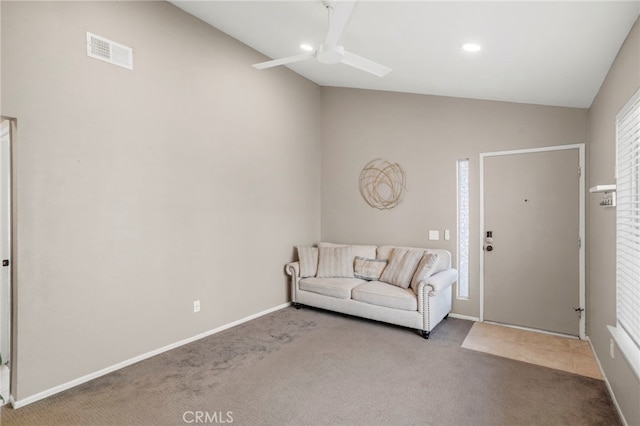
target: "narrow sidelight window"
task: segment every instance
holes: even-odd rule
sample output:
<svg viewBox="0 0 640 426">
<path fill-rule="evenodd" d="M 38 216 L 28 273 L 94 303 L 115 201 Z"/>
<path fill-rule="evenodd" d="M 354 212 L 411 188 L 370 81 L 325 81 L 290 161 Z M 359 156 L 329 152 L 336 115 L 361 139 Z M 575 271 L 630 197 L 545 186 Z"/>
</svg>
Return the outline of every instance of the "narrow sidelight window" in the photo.
<svg viewBox="0 0 640 426">
<path fill-rule="evenodd" d="M 457 161 L 457 234 L 458 238 L 457 257 L 457 267 L 459 275 L 457 285 L 457 298 L 462 299 L 469 299 L 469 225 L 470 221 L 469 214 L 469 159 L 462 159 Z"/>
</svg>

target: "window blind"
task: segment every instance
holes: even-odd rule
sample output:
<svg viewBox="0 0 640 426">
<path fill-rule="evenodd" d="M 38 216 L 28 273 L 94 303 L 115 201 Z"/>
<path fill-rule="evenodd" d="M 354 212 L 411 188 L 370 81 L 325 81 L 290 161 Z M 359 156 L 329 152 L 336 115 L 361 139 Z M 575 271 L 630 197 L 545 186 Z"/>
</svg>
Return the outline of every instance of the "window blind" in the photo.
<svg viewBox="0 0 640 426">
<path fill-rule="evenodd" d="M 617 116 L 616 124 L 617 154 L 617 164 L 616 263 L 616 289 L 617 323 L 628 335 L 636 346 L 640 349 L 640 89 L 629 101 Z"/>
</svg>

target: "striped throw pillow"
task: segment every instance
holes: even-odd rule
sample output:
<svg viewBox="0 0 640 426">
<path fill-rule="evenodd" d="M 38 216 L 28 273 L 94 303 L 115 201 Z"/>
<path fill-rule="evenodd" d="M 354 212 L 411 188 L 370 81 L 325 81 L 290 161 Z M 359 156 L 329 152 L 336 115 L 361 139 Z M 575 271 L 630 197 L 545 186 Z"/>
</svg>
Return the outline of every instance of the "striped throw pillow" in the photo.
<svg viewBox="0 0 640 426">
<path fill-rule="evenodd" d="M 417 294 L 418 287 L 418 283 L 423 280 L 427 279 L 436 271 L 436 267 L 438 263 L 439 259 L 439 255 L 435 253 L 429 253 L 425 252 L 418 266 L 411 282 L 411 287 Z"/>
<path fill-rule="evenodd" d="M 418 265 L 423 255 L 424 251 L 420 250 L 400 249 L 394 248 L 391 254 L 388 265 L 384 270 L 379 280 L 405 289 L 409 287 Z"/>
<path fill-rule="evenodd" d="M 317 277 L 328 278 L 354 278 L 354 257 L 351 245 L 345 247 L 319 247 L 318 266 Z"/>
<path fill-rule="evenodd" d="M 300 267 L 300 277 L 312 277 L 316 276 L 318 264 L 318 247 L 297 247 L 298 256 Z"/>
<path fill-rule="evenodd" d="M 372 280 L 378 280 L 387 264 L 387 260 L 374 259 L 370 259 L 360 256 L 356 256 L 354 262 L 354 274 L 355 278 L 358 278 L 371 281 Z"/>
</svg>

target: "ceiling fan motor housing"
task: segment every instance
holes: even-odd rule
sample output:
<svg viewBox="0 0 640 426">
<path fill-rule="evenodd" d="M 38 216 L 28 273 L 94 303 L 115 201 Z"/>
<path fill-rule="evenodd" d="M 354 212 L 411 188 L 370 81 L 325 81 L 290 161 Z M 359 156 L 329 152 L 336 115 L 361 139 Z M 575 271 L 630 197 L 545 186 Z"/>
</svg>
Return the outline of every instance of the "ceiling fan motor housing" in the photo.
<svg viewBox="0 0 640 426">
<path fill-rule="evenodd" d="M 316 57 L 319 62 L 326 64 L 336 64 L 342 62 L 345 56 L 345 51 L 343 46 L 329 46 L 321 45 L 318 50 Z"/>
</svg>

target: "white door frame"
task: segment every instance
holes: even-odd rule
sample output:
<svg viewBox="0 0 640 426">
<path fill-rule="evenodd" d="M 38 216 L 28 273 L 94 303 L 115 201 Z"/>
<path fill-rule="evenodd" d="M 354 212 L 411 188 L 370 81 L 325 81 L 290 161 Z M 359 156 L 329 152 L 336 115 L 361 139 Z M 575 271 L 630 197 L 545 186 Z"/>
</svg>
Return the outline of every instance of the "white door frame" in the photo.
<svg viewBox="0 0 640 426">
<path fill-rule="evenodd" d="M 3 125 L 8 122 L 8 144 L 7 149 L 4 153 L 6 157 L 0 156 L 2 163 L 0 181 L 4 181 L 3 185 L 6 183 L 8 191 L 1 196 L 6 197 L 2 203 L 6 205 L 6 210 L 0 211 L 0 217 L 2 217 L 3 225 L 7 226 L 7 240 L 0 243 L 6 249 L 7 253 L 2 256 L 10 261 L 9 266 L 0 266 L 0 268 L 8 268 L 8 288 L 0 288 L 1 293 L 0 298 L 4 299 L 0 309 L 0 327 L 2 331 L 0 339 L 0 349 L 2 349 L 2 357 L 4 365 L 0 366 L 0 392 L 4 399 L 4 404 L 9 403 L 11 398 L 10 385 L 11 358 L 13 349 L 12 346 L 12 307 L 13 303 L 12 286 L 13 255 L 12 234 L 12 198 L 13 194 L 12 173 L 12 147 L 16 125 L 16 119 L 4 116 L 0 116 L 0 122 Z"/>
<path fill-rule="evenodd" d="M 536 148 L 482 153 L 480 155 L 479 167 L 480 179 L 480 239 L 479 243 L 480 255 L 480 283 L 479 294 L 480 292 L 479 320 L 484 322 L 484 237 L 485 233 L 484 222 L 484 164 L 485 158 L 490 157 L 534 153 L 565 150 L 578 149 L 579 155 L 579 166 L 581 170 L 579 180 L 579 236 L 581 243 L 579 250 L 579 301 L 580 307 L 584 309 L 581 314 L 579 324 L 579 335 L 580 339 L 585 339 L 586 310 L 585 301 L 585 199 L 585 144 L 573 144 L 571 145 L 566 145 Z"/>
</svg>

